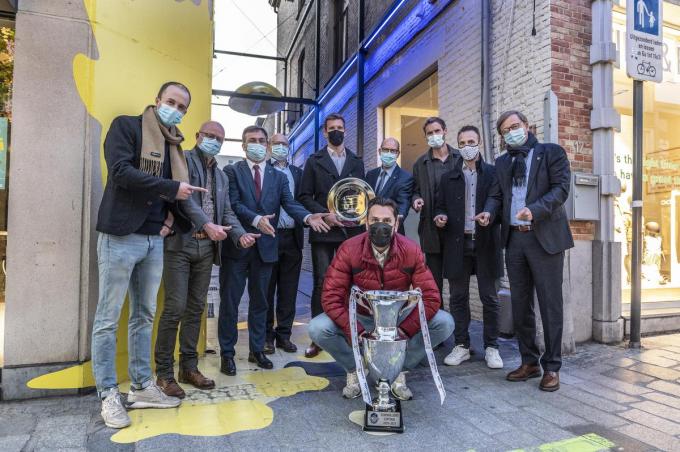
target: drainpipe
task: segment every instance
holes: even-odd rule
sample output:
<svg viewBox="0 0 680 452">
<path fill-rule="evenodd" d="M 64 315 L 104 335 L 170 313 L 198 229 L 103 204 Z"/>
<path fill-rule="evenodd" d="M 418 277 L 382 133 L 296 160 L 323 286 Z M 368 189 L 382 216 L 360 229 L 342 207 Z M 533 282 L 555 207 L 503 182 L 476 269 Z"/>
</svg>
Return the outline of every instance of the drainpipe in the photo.
<svg viewBox="0 0 680 452">
<path fill-rule="evenodd" d="M 365 111 L 364 98 L 364 71 L 365 51 L 362 46 L 364 38 L 364 8 L 365 10 L 364 0 L 359 0 L 358 33 L 358 44 L 357 73 L 357 147 L 356 151 L 358 156 L 363 158 L 364 138 L 364 115 Z"/>
<path fill-rule="evenodd" d="M 321 7 L 321 0 L 316 0 L 315 5 L 315 64 L 315 98 L 318 102 L 320 92 L 320 37 L 321 29 L 320 25 Z M 311 153 L 315 152 L 319 149 L 320 143 L 319 131 L 320 123 L 320 111 L 321 105 L 318 103 L 314 106 L 314 148 Z"/>
<path fill-rule="evenodd" d="M 492 144 L 492 128 L 490 116 L 491 114 L 491 98 L 490 75 L 490 66 L 491 68 L 489 47 L 491 28 L 491 15 L 490 0 L 482 0 L 481 28 L 482 40 L 482 86 L 481 107 L 482 137 L 484 144 L 484 156 L 487 162 L 492 162 L 494 158 L 494 154 Z"/>
</svg>

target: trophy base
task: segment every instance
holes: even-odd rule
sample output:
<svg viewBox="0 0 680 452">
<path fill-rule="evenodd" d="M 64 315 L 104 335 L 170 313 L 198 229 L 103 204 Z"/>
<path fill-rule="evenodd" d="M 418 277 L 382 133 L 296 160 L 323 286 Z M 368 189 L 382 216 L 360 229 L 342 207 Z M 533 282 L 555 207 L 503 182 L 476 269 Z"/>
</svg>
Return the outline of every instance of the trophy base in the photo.
<svg viewBox="0 0 680 452">
<path fill-rule="evenodd" d="M 394 411 L 379 411 L 374 409 L 373 405 L 367 404 L 365 410 L 363 430 L 369 432 L 402 433 L 404 432 L 404 428 L 401 409 L 401 405 L 399 400 L 395 400 L 395 407 Z"/>
</svg>

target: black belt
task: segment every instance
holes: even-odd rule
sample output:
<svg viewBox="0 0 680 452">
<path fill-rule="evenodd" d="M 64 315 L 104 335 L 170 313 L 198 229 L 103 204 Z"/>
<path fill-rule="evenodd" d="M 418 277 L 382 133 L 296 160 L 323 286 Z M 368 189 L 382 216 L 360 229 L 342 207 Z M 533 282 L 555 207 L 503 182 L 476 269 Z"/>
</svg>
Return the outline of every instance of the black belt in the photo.
<svg viewBox="0 0 680 452">
<path fill-rule="evenodd" d="M 510 228 L 512 230 L 520 232 L 528 232 L 533 230 L 533 226 L 531 225 L 511 225 Z"/>
<path fill-rule="evenodd" d="M 476 234 L 474 233 L 464 233 L 464 239 L 469 240 L 470 240 L 474 241 L 476 238 Z"/>
<path fill-rule="evenodd" d="M 287 233 L 293 233 L 295 232 L 295 228 L 278 228 L 277 231 L 279 235 Z"/>
</svg>

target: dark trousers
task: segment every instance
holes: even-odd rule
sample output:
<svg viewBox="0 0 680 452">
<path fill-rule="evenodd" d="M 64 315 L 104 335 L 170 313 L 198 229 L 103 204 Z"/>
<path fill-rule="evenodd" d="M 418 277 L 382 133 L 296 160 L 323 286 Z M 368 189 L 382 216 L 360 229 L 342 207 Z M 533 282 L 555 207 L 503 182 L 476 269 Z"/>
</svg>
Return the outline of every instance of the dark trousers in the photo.
<svg viewBox="0 0 680 452">
<path fill-rule="evenodd" d="M 155 351 L 156 373 L 159 378 L 169 378 L 174 376 L 174 353 L 179 328 L 180 362 L 180 369 L 193 370 L 197 368 L 198 360 L 197 345 L 200 331 L 202 314 L 205 308 L 212 270 L 214 247 L 212 241 L 190 238 L 181 251 L 164 250 L 164 268 L 163 272 L 164 288 L 164 307 L 159 320 Z"/>
<path fill-rule="evenodd" d="M 538 364 L 540 355 L 540 363 L 545 371 L 559 371 L 561 364 L 561 353 L 563 322 L 563 299 L 562 290 L 564 253 L 548 254 L 539 243 L 533 231 L 521 232 L 511 230 L 506 253 L 506 263 L 510 285 L 512 308 L 515 332 L 518 339 L 523 364 Z M 534 310 L 534 288 L 536 292 L 544 330 L 545 352 L 541 357 L 535 341 L 536 325 Z"/>
<path fill-rule="evenodd" d="M 479 293 L 483 308 L 483 331 L 484 347 L 498 348 L 497 338 L 499 333 L 498 318 L 500 309 L 495 285 L 495 278 L 491 269 L 486 266 L 477 265 L 477 258 L 475 254 L 474 240 L 465 237 L 465 253 L 463 257 L 463 272 L 455 278 L 448 279 L 450 294 L 450 311 L 455 321 L 454 336 L 456 345 L 462 345 L 469 349 L 470 345 L 469 327 L 470 321 L 469 288 L 471 274 L 476 273 Z"/>
<path fill-rule="evenodd" d="M 273 264 L 263 262 L 256 246 L 248 249 L 245 256 L 237 260 L 227 258 L 223 260 L 220 270 L 220 294 L 221 300 L 218 321 L 218 337 L 222 357 L 234 357 L 235 352 L 234 348 L 238 338 L 238 328 L 239 306 L 247 280 L 249 297 L 248 316 L 249 347 L 251 352 L 263 352 L 266 334 L 267 298 L 267 292 Z"/>
<path fill-rule="evenodd" d="M 334 242 L 330 243 L 322 242 L 315 242 L 311 244 L 311 248 L 313 271 L 313 277 L 314 283 L 311 302 L 311 316 L 313 318 L 322 313 L 323 309 L 321 303 L 321 296 L 326 272 L 333 258 L 336 251 L 342 242 Z"/>
<path fill-rule="evenodd" d="M 426 265 L 430 270 L 439 289 L 440 295 L 441 300 L 442 298 L 442 308 L 443 306 L 443 299 L 442 295 L 443 291 L 443 254 L 439 253 L 426 253 L 425 255 Z"/>
<path fill-rule="evenodd" d="M 268 291 L 267 334 L 267 339 L 271 341 L 275 339 L 290 339 L 291 333 L 296 311 L 296 300 L 302 261 L 302 253 L 297 244 L 294 229 L 278 229 L 277 234 L 279 241 L 278 249 L 279 253 L 278 262 L 273 265 Z M 274 330 L 274 320 L 276 316 L 276 327 Z"/>
</svg>

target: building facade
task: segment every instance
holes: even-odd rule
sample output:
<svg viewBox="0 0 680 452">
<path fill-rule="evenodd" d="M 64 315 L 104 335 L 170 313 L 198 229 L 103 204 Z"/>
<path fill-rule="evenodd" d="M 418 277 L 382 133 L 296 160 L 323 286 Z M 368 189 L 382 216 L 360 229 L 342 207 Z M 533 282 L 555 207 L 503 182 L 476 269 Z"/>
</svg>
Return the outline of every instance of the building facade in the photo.
<svg viewBox="0 0 680 452">
<path fill-rule="evenodd" d="M 388 135 L 398 138 L 402 145 L 401 166 L 408 170 L 427 147 L 421 128 L 425 117 L 436 115 L 446 120 L 450 137 L 464 124 L 477 125 L 483 132 L 486 159 L 492 159 L 500 153 L 499 138 L 494 129 L 496 119 L 503 110 L 518 109 L 526 113 L 539 139 L 558 143 L 566 149 L 576 178 L 568 205 L 576 246 L 566 254 L 564 279 L 565 311 L 565 347 L 592 339 L 604 342 L 619 342 L 627 330 L 630 293 L 629 270 L 630 217 L 632 117 L 632 82 L 625 76 L 625 0 L 542 0 L 530 1 L 470 0 L 337 1 L 298 0 L 278 2 L 278 54 L 290 56 L 279 68 L 278 88 L 287 95 L 316 99 L 317 106 L 289 112 L 275 124 L 291 136 L 296 163 L 303 165 L 306 157 L 315 151 L 315 115 L 320 122 L 330 112 L 339 111 L 347 118 L 346 145 L 363 157 L 367 169 L 377 166 L 379 142 Z M 680 181 L 680 138 L 672 124 L 680 124 L 679 45 L 680 1 L 664 1 L 664 83 L 645 86 L 645 257 L 643 264 L 643 333 L 680 329 L 680 250 L 675 181 Z M 418 217 L 412 212 L 407 221 L 407 232 L 412 231 Z M 325 145 L 320 135 L 317 146 Z M 316 37 L 317 15 L 320 32 Z"/>
</svg>

